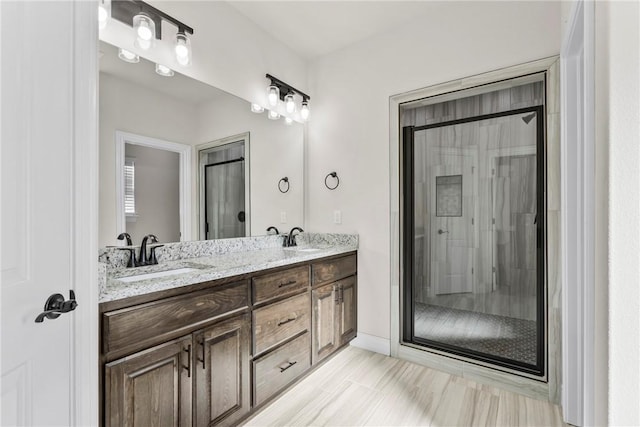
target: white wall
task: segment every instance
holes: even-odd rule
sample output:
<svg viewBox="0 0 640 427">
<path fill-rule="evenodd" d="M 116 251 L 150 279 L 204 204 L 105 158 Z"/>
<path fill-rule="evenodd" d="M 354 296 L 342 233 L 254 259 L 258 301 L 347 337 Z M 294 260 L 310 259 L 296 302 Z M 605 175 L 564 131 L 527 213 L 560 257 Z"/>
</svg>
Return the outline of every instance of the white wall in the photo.
<svg viewBox="0 0 640 427">
<path fill-rule="evenodd" d="M 374 37 L 323 57 L 310 65 L 310 92 L 313 96 L 313 115 L 308 127 L 308 205 L 307 220 L 310 230 L 328 232 L 355 232 L 360 233 L 358 327 L 360 332 L 388 339 L 390 335 L 390 287 L 389 144 L 389 96 L 414 89 L 558 54 L 560 47 L 560 4 L 556 2 L 440 2 L 435 4 L 433 14 L 395 30 Z M 324 175 L 334 170 L 338 172 L 341 182 L 338 190 L 330 191 L 324 187 Z M 342 225 L 333 224 L 333 210 L 342 210 Z"/>
<path fill-rule="evenodd" d="M 247 100 L 266 106 L 266 87 L 268 82 L 264 74 L 269 73 L 305 92 L 307 87 L 307 64 L 287 47 L 260 28 L 225 2 L 221 1 L 150 1 L 152 5 L 194 28 L 194 34 L 191 38 L 193 63 L 191 67 L 183 67 L 176 63 L 173 53 L 173 38 L 177 29 L 170 24 L 163 25 L 164 40 L 156 44 L 154 50 L 142 51 L 134 47 L 131 28 L 115 20 L 111 20 L 105 29 L 100 32 L 100 39 L 114 45 L 131 50 L 154 62 L 160 62 L 182 73 Z"/>
<path fill-rule="evenodd" d="M 99 234 L 99 246 L 119 244 L 115 237 L 124 230 L 116 230 L 115 130 L 117 130 L 184 144 L 192 144 L 196 139 L 197 117 L 195 105 L 171 97 L 100 72 L 99 93 L 99 142 L 100 146 L 99 159 L 100 163 Z"/>
<path fill-rule="evenodd" d="M 225 97 L 224 104 L 216 100 L 199 105 L 197 120 L 199 124 L 197 135 L 198 143 L 206 143 L 250 131 L 250 153 L 251 231 L 252 236 L 266 234 L 266 228 L 273 225 L 281 232 L 289 231 L 293 227 L 303 225 L 303 193 L 304 187 L 303 178 L 303 125 L 295 123 L 287 127 L 282 119 L 275 121 L 267 119 L 266 113 L 259 114 L 251 113 L 248 102 L 234 97 Z M 289 178 L 290 190 L 283 194 L 277 189 L 278 181 L 285 176 Z M 281 212 L 285 212 L 286 222 L 281 222 Z"/>
<path fill-rule="evenodd" d="M 135 196 L 136 218 L 127 218 L 126 230 L 137 245 L 144 236 L 151 233 L 157 236 L 160 241 L 167 242 L 180 241 L 180 153 L 126 143 L 125 148 L 125 157 L 135 158 Z"/>
<path fill-rule="evenodd" d="M 608 250 L 596 257 L 596 319 L 608 320 L 608 332 L 599 324 L 596 329 L 597 361 L 598 371 L 608 370 L 608 424 L 619 426 L 640 426 L 640 191 L 640 29 L 640 4 L 636 2 L 614 2 L 596 2 L 596 64 L 596 183 L 596 239 L 608 243 Z M 604 422 L 602 409 L 606 410 L 606 405 L 598 404 L 596 411 L 597 422 Z M 607 377 L 599 373 L 596 379 L 596 388 Z M 608 352 L 602 349 L 608 343 Z"/>
</svg>

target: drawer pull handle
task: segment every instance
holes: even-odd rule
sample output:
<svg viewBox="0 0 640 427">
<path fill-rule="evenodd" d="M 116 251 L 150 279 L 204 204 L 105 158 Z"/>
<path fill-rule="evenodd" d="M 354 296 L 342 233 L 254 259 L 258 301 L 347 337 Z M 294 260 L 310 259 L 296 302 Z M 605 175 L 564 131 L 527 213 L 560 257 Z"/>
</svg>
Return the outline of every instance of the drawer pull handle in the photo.
<svg viewBox="0 0 640 427">
<path fill-rule="evenodd" d="M 298 362 L 296 361 L 292 361 L 294 362 L 289 362 L 284 366 L 281 365 L 280 367 L 280 371 L 281 373 L 285 371 L 290 368 Z"/>
<path fill-rule="evenodd" d="M 297 282 L 296 280 L 292 280 L 287 282 L 281 283 L 280 283 L 278 287 L 281 288 L 286 286 L 290 286 L 296 284 Z"/>
<path fill-rule="evenodd" d="M 292 317 L 294 318 L 288 318 L 287 320 L 281 321 L 277 324 L 277 326 L 281 326 L 294 321 L 297 320 L 297 317 Z"/>
<path fill-rule="evenodd" d="M 188 349 L 183 349 L 187 354 L 188 359 L 187 360 L 188 363 L 186 367 L 184 366 L 182 367 L 186 369 L 188 373 L 188 377 L 191 377 L 191 345 L 189 344 L 187 348 Z"/>
</svg>

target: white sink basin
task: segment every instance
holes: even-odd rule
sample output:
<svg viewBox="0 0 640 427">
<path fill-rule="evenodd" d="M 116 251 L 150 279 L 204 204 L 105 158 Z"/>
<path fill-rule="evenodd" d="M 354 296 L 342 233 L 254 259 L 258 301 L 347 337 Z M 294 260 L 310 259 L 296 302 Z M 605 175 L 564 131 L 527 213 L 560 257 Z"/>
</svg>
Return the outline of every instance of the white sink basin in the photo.
<svg viewBox="0 0 640 427">
<path fill-rule="evenodd" d="M 118 280 L 129 283 L 132 282 L 151 279 L 158 278 L 175 275 L 197 271 L 200 269 L 194 268 L 177 268 L 179 269 L 167 270 L 158 272 L 143 274 L 132 276 L 119 278 Z"/>
</svg>

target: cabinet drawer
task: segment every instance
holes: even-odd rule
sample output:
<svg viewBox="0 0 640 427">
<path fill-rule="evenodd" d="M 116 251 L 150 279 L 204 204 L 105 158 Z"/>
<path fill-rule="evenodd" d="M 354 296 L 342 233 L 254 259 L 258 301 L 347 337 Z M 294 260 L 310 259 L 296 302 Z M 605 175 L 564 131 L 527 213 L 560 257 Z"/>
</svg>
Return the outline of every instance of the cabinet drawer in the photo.
<svg viewBox="0 0 640 427">
<path fill-rule="evenodd" d="M 228 313 L 248 306 L 248 291 L 246 282 L 241 282 L 164 299 L 150 303 L 108 312 L 103 314 L 103 350 L 105 354 L 125 349 L 129 351 L 147 347 L 154 344 L 192 331 L 207 322 Z"/>
<path fill-rule="evenodd" d="M 351 255 L 345 257 L 312 264 L 312 284 L 314 285 L 331 282 L 343 278 L 350 276 L 356 273 L 357 269 L 357 260 L 356 255 Z"/>
<path fill-rule="evenodd" d="M 277 344 L 306 330 L 309 330 L 310 324 L 310 296 L 307 291 L 306 293 L 292 297 L 280 302 L 272 304 L 262 308 L 254 310 L 253 314 L 254 348 L 254 355 L 261 353 Z"/>
<path fill-rule="evenodd" d="M 270 300 L 281 296 L 292 295 L 309 286 L 309 266 L 302 266 L 253 278 L 252 283 L 253 302 L 255 304 Z"/>
<path fill-rule="evenodd" d="M 310 334 L 307 332 L 271 353 L 258 360 L 253 362 L 254 384 L 254 406 L 259 405 L 281 389 L 289 384 L 293 381 L 300 375 L 308 370 L 310 366 Z"/>
</svg>

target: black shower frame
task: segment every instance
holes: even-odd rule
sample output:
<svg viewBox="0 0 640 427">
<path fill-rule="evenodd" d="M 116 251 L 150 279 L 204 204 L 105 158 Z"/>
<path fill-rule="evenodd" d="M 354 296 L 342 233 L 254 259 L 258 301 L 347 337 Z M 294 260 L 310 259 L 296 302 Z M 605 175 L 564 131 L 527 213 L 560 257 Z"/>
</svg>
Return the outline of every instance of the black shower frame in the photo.
<svg viewBox="0 0 640 427">
<path fill-rule="evenodd" d="M 403 236 L 402 255 L 403 275 L 402 279 L 403 299 L 402 339 L 404 343 L 410 343 L 506 368 L 541 377 L 545 375 L 546 356 L 545 352 L 546 320 L 545 302 L 546 298 L 546 247 L 547 237 L 546 192 L 546 156 L 545 107 L 541 105 L 476 116 L 421 126 L 405 126 L 402 131 L 402 166 L 403 224 L 401 232 Z M 537 245 L 537 287 L 536 291 L 537 337 L 537 364 L 533 365 L 452 345 L 414 336 L 413 270 L 415 225 L 414 216 L 414 134 L 419 131 L 514 115 L 522 114 L 536 112 L 536 159 Z"/>
</svg>

